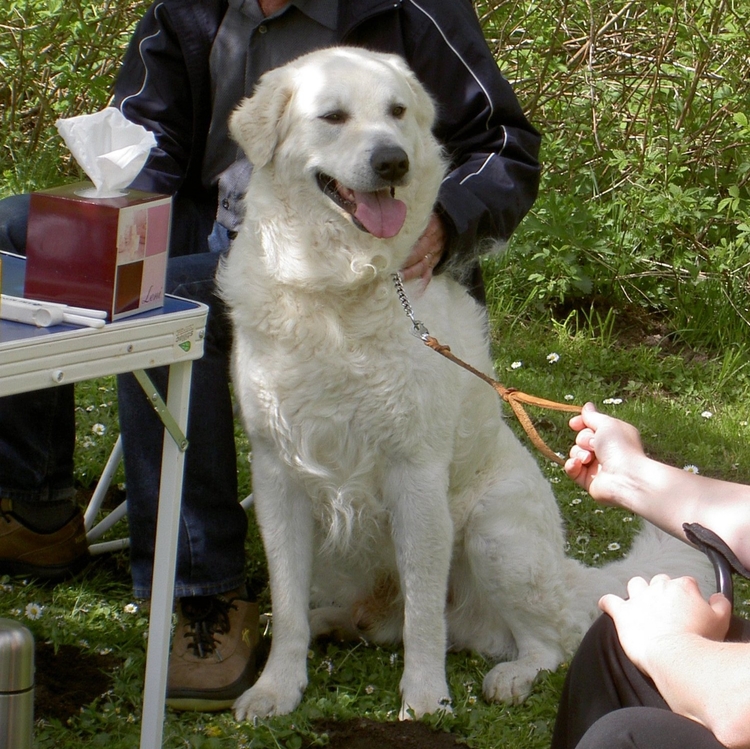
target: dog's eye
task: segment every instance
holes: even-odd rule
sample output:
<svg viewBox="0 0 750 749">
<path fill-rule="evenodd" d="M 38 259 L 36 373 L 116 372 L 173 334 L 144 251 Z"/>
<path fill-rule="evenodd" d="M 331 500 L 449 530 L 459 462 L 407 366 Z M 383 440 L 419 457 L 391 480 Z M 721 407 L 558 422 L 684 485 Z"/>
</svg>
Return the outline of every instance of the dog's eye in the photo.
<svg viewBox="0 0 750 749">
<path fill-rule="evenodd" d="M 348 118 L 348 116 L 346 112 L 342 110 L 333 110 L 321 116 L 320 119 L 333 124 L 341 124 L 345 123 Z"/>
<path fill-rule="evenodd" d="M 391 109 L 391 116 L 397 119 L 402 119 L 406 111 L 406 107 L 402 105 L 393 105 Z"/>
</svg>

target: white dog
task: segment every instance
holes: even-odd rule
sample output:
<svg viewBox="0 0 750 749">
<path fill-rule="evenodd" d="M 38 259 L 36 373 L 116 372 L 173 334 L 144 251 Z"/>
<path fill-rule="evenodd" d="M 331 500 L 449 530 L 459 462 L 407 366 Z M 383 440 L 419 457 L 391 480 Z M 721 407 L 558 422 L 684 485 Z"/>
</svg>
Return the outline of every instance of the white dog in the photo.
<svg viewBox="0 0 750 749">
<path fill-rule="evenodd" d="M 705 558 L 682 543 L 651 530 L 641 535 L 627 561 L 592 570 L 565 556 L 561 518 L 554 498 L 535 461 L 503 421 L 500 399 L 485 383 L 427 348 L 413 332 L 391 281 L 427 224 L 445 170 L 441 150 L 431 133 L 434 111 L 430 98 L 400 58 L 343 47 L 311 53 L 263 77 L 255 93 L 231 117 L 231 131 L 254 165 L 242 227 L 218 278 L 231 309 L 235 333 L 233 372 L 236 392 L 252 444 L 255 505 L 267 555 L 273 604 L 273 640 L 268 662 L 259 680 L 234 704 L 237 719 L 286 713 L 297 707 L 307 682 L 306 663 L 310 637 L 333 629 L 385 644 L 403 640 L 402 718 L 450 708 L 445 672 L 446 648 L 471 649 L 500 661 L 484 679 L 484 695 L 491 700 L 518 702 L 527 695 L 539 670 L 556 668 L 573 651 L 597 612 L 596 601 L 605 592 L 624 592 L 624 583 L 635 573 L 706 574 Z M 424 289 L 418 282 L 405 285 L 418 318 L 459 356 L 491 374 L 484 313 L 457 282 L 441 274 Z"/>
</svg>

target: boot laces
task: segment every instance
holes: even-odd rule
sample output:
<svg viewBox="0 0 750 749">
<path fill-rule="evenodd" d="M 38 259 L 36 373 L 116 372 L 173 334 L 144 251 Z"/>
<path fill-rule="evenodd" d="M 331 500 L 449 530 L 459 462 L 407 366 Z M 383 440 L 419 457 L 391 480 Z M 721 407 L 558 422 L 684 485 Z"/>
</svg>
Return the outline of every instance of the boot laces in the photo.
<svg viewBox="0 0 750 749">
<path fill-rule="evenodd" d="M 217 647 L 220 643 L 216 635 L 226 635 L 230 629 L 229 615 L 232 609 L 238 609 L 233 599 L 229 600 L 220 596 L 198 596 L 185 599 L 181 602 L 182 612 L 187 624 L 188 630 L 184 633 L 184 637 L 192 638 L 192 642 L 188 643 L 188 648 L 192 649 L 196 657 L 205 658 L 212 654 L 216 655 L 217 659 L 221 661 L 221 654 Z"/>
</svg>

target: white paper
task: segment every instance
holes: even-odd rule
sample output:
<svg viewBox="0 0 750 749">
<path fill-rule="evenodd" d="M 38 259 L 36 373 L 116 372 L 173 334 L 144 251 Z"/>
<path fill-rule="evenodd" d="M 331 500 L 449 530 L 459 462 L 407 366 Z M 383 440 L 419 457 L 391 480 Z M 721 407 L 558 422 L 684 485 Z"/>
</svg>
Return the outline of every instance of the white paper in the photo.
<svg viewBox="0 0 750 749">
<path fill-rule="evenodd" d="M 109 107 L 96 113 L 57 120 L 56 127 L 74 157 L 94 185 L 93 189 L 80 191 L 84 197 L 102 198 L 117 197 L 124 194 L 123 188 L 127 187 L 141 170 L 156 142 L 154 134 L 140 125 L 130 122 L 117 108 Z"/>
</svg>

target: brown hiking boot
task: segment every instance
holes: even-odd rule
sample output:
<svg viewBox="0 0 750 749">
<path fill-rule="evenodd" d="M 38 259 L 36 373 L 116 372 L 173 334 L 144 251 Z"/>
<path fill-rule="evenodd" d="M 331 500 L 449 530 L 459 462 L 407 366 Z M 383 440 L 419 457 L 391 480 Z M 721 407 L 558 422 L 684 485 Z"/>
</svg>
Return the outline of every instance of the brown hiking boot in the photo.
<svg viewBox="0 0 750 749">
<path fill-rule="evenodd" d="M 256 652 L 259 639 L 259 611 L 257 603 L 240 599 L 236 591 L 214 596 L 201 596 L 181 599 L 178 608 L 178 618 L 169 660 L 166 704 L 176 710 L 215 711 L 231 708 L 235 700 L 252 685 L 256 677 Z"/>
<path fill-rule="evenodd" d="M 88 563 L 90 558 L 82 515 L 78 509 L 72 517 L 61 529 L 47 533 L 38 532 L 28 527 L 13 511 L 13 501 L 3 497 L 0 501 L 0 574 L 21 575 L 53 581 L 66 578 L 82 570 Z"/>
</svg>

